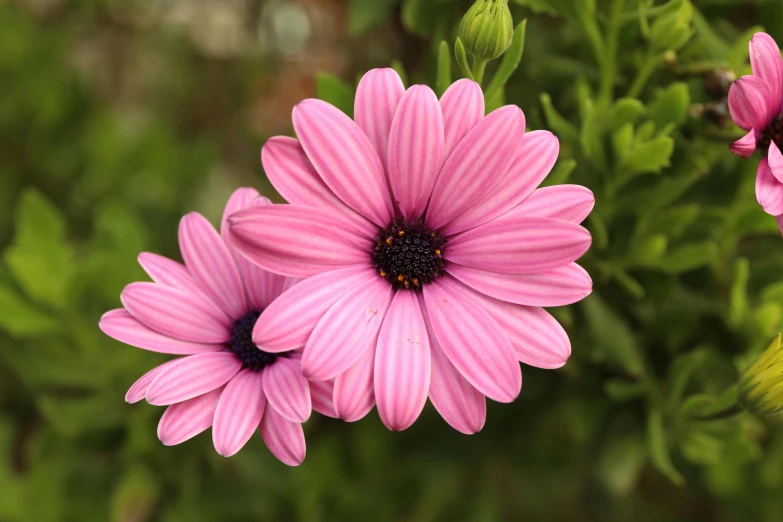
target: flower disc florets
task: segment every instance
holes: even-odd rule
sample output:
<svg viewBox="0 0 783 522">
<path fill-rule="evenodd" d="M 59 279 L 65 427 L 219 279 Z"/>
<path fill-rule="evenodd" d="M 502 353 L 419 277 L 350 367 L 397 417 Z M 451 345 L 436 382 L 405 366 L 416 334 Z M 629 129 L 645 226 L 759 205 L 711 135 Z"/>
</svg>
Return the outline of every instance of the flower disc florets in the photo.
<svg viewBox="0 0 783 522">
<path fill-rule="evenodd" d="M 253 328 L 261 312 L 254 311 L 250 311 L 236 322 L 232 330 L 232 335 L 230 340 L 227 344 L 228 350 L 235 354 L 239 360 L 243 363 L 243 367 L 253 371 L 259 371 L 274 362 L 281 354 L 264 352 L 258 348 L 252 340 L 252 336 Z"/>
<path fill-rule="evenodd" d="M 407 222 L 402 219 L 394 222 L 378 236 L 372 256 L 372 261 L 379 274 L 392 284 L 394 288 L 418 289 L 442 275 L 443 259 L 443 248 L 446 242 L 442 235 L 418 222 Z"/>
<path fill-rule="evenodd" d="M 783 150 L 783 116 L 778 116 L 770 122 L 770 123 L 762 132 L 762 134 L 757 143 L 758 149 L 765 153 L 766 153 L 771 143 L 774 142 L 780 150 Z"/>
</svg>

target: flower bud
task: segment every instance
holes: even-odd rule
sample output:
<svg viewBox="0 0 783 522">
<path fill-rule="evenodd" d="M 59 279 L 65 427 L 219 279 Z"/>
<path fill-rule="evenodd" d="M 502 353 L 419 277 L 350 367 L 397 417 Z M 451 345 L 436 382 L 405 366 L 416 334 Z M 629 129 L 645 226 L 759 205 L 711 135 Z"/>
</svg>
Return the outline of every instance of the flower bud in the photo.
<svg viewBox="0 0 783 522">
<path fill-rule="evenodd" d="M 459 26 L 459 36 L 465 47 L 477 57 L 486 60 L 498 59 L 508 49 L 512 42 L 514 32 L 512 16 L 508 6 L 508 0 L 477 0 L 464 16 Z"/>
<path fill-rule="evenodd" d="M 738 387 L 739 399 L 742 406 L 746 409 L 758 414 L 773 414 L 783 409 L 783 350 L 781 346 L 781 335 L 779 334 L 773 341 L 767 349 L 743 375 Z"/>
</svg>

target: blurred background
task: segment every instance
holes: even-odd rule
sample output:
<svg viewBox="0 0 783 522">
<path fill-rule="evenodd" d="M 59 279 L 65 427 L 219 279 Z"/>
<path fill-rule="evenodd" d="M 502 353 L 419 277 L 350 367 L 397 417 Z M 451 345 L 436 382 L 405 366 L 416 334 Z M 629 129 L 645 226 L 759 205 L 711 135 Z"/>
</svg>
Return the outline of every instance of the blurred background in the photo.
<svg viewBox="0 0 783 522">
<path fill-rule="evenodd" d="M 228 195 L 238 186 L 252 186 L 280 202 L 260 168 L 259 149 L 268 136 L 291 133 L 290 112 L 299 99 L 318 96 L 351 113 L 356 78 L 369 68 L 393 65 L 412 83 L 435 83 L 437 49 L 442 39 L 452 48 L 456 26 L 471 2 L 456 0 L 0 0 L 0 521 L 390 521 L 781 521 L 783 509 L 783 422 L 747 414 L 704 421 L 728 402 L 739 374 L 772 339 L 783 323 L 783 243 L 774 220 L 759 209 L 753 193 L 756 159 L 744 161 L 728 153 L 727 144 L 740 134 L 727 117 L 725 98 L 730 80 L 747 72 L 747 41 L 761 27 L 783 43 L 783 7 L 778 0 L 511 0 L 515 20 L 528 19 L 523 61 L 498 98 L 522 106 L 531 129 L 551 129 L 561 140 L 561 157 L 551 178 L 586 185 L 596 193 L 597 208 L 588 223 L 595 244 L 583 262 L 595 280 L 595 294 L 578 305 L 553 311 L 569 331 L 574 353 L 566 367 L 553 372 L 524 367 L 523 393 L 513 405 L 490 404 L 486 428 L 470 438 L 451 430 L 428 404 L 420 420 L 404 433 L 388 433 L 374 412 L 355 425 L 315 416 L 305 426 L 309 453 L 302 467 L 290 469 L 273 458 L 257 436 L 233 459 L 216 455 L 208 433 L 174 448 L 163 448 L 154 432 L 163 408 L 123 402 L 127 387 L 165 357 L 122 345 L 104 336 L 96 326 L 103 311 L 118 307 L 122 286 L 145 277 L 135 260 L 140 251 L 153 251 L 178 259 L 177 226 L 180 215 L 195 209 L 216 222 Z"/>
</svg>

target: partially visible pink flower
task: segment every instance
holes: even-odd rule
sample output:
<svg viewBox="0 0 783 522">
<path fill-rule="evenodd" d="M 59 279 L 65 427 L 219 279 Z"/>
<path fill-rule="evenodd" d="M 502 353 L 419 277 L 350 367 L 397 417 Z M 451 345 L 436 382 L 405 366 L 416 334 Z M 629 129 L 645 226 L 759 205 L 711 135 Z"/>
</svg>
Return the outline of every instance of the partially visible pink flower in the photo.
<svg viewBox="0 0 783 522">
<path fill-rule="evenodd" d="M 759 32 L 754 35 L 749 44 L 749 50 L 752 74 L 742 77 L 732 84 L 728 98 L 730 113 L 736 125 L 749 132 L 729 147 L 732 152 L 748 159 L 757 149 L 764 155 L 759 164 L 756 181 L 756 194 L 758 202 L 767 213 L 776 217 L 779 226 L 783 234 L 783 156 L 780 151 L 783 146 L 783 59 L 778 45 L 767 33 Z"/>
<path fill-rule="evenodd" d="M 485 396 L 500 402 L 512 402 L 520 392 L 522 379 L 519 361 L 542 368 L 560 368 L 571 354 L 567 333 L 542 306 L 559 306 L 577 302 L 591 292 L 591 277 L 573 262 L 584 254 L 591 242 L 590 234 L 580 224 L 595 204 L 591 191 L 574 184 L 535 190 L 556 162 L 559 141 L 548 131 L 525 132 L 525 117 L 517 106 L 505 106 L 486 116 L 482 90 L 474 81 L 458 80 L 439 100 L 428 86 L 405 87 L 393 69 L 377 69 L 365 74 L 358 87 L 354 121 L 334 107 L 320 100 L 305 100 L 295 107 L 292 118 L 298 139 L 272 137 L 262 149 L 262 162 L 272 184 L 292 204 L 247 209 L 229 217 L 232 243 L 244 257 L 267 270 L 305 279 L 265 310 L 256 325 L 252 339 L 267 352 L 280 352 L 304 345 L 302 371 L 310 380 L 334 380 L 334 407 L 341 419 L 360 420 L 376 403 L 383 423 L 392 430 L 407 429 L 418 417 L 428 397 L 449 425 L 466 434 L 482 429 L 486 414 Z"/>
<path fill-rule="evenodd" d="M 297 280 L 270 273 L 244 260 L 226 242 L 227 216 L 241 209 L 273 205 L 252 189 L 245 188 L 235 191 L 226 205 L 220 235 L 201 214 L 193 213 L 184 216 L 180 223 L 179 242 L 185 265 L 151 253 L 140 253 L 139 262 L 154 282 L 130 283 L 120 295 L 124 308 L 106 312 L 99 322 L 103 332 L 121 342 L 150 351 L 183 356 L 156 367 L 137 380 L 127 392 L 126 401 L 132 404 L 145 398 L 150 404 L 168 406 L 159 423 L 158 436 L 165 445 L 180 444 L 211 427 L 215 449 L 223 456 L 231 456 L 240 450 L 257 429 L 272 453 L 285 464 L 296 466 L 305 459 L 305 440 L 301 424 L 308 419 L 312 408 L 328 416 L 335 416 L 331 399 L 333 384 L 329 382 L 308 383 L 300 371 L 301 350 L 266 352 L 260 350 L 252 343 L 252 331 L 259 314 Z"/>
</svg>

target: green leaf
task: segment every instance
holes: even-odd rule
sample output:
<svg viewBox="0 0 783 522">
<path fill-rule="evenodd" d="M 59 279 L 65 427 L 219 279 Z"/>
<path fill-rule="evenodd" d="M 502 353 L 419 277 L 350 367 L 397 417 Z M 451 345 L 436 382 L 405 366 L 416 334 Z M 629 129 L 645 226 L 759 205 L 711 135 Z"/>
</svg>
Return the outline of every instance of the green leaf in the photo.
<svg viewBox="0 0 783 522">
<path fill-rule="evenodd" d="M 12 336 L 18 338 L 33 337 L 47 334 L 57 330 L 57 321 L 46 313 L 38 309 L 29 303 L 10 288 L 0 287 L 0 327 Z"/>
<path fill-rule="evenodd" d="M 650 117 L 655 124 L 659 132 L 667 126 L 673 124 L 678 127 L 685 122 L 688 116 L 688 110 L 690 103 L 690 97 L 687 85 L 683 83 L 674 83 L 664 89 L 659 91 L 649 108 Z"/>
<path fill-rule="evenodd" d="M 609 379 L 604 384 L 604 391 L 610 399 L 616 402 L 624 402 L 644 396 L 646 391 L 643 381 L 633 381 L 618 379 Z"/>
<path fill-rule="evenodd" d="M 575 169 L 577 165 L 576 159 L 565 159 L 561 156 L 550 174 L 545 179 L 542 186 L 547 186 L 563 184 L 567 182 L 571 174 Z"/>
<path fill-rule="evenodd" d="M 615 104 L 612 110 L 612 122 L 611 129 L 615 132 L 627 124 L 635 124 L 641 116 L 646 113 L 646 108 L 642 102 L 634 98 L 620 98 Z"/>
<path fill-rule="evenodd" d="M 543 92 L 540 96 L 541 103 L 547 120 L 548 126 L 560 139 L 575 142 L 579 140 L 579 132 L 573 124 L 567 120 L 554 108 L 550 95 Z"/>
<path fill-rule="evenodd" d="M 670 159 L 674 149 L 674 140 L 667 136 L 660 136 L 650 141 L 634 146 L 624 157 L 625 161 L 620 165 L 625 178 L 644 173 L 658 173 L 662 169 L 670 165 Z"/>
<path fill-rule="evenodd" d="M 355 90 L 345 82 L 331 74 L 321 72 L 316 75 L 316 92 L 318 98 L 332 104 L 350 117 L 353 117 L 354 102 Z"/>
<path fill-rule="evenodd" d="M 670 456 L 663 421 L 663 415 L 659 408 L 651 408 L 648 414 L 647 431 L 648 449 L 653 465 L 664 475 L 676 485 L 680 486 L 684 485 L 684 477 L 676 470 Z"/>
<path fill-rule="evenodd" d="M 729 316 L 728 320 L 729 324 L 738 327 L 743 320 L 748 310 L 748 284 L 750 276 L 750 268 L 748 258 L 740 258 L 735 262 L 734 278 L 731 288 L 729 303 Z"/>
<path fill-rule="evenodd" d="M 390 17 L 396 4 L 396 0 L 374 0 L 370 2 L 366 0 L 349 0 L 349 30 L 352 35 L 358 35 L 363 33 L 372 27 L 384 21 Z"/>
<path fill-rule="evenodd" d="M 161 491 L 155 474 L 141 464 L 137 464 L 125 472 L 114 490 L 111 501 L 111 521 L 116 522 L 140 521 L 150 519 Z"/>
<path fill-rule="evenodd" d="M 664 257 L 655 263 L 654 266 L 666 272 L 675 274 L 688 271 L 716 262 L 719 254 L 718 247 L 714 242 L 708 240 L 684 245 L 678 249 L 672 250 Z"/>
<path fill-rule="evenodd" d="M 691 21 L 693 14 L 693 6 L 688 0 L 681 5 L 677 11 L 657 18 L 652 25 L 650 33 L 650 41 L 654 52 L 660 53 L 669 50 L 677 51 L 684 46 L 693 34 L 691 26 Z"/>
<path fill-rule="evenodd" d="M 452 80 L 451 75 L 451 55 L 448 43 L 444 40 L 439 44 L 437 62 L 437 67 L 436 90 L 439 98 L 448 88 L 451 84 Z"/>
<path fill-rule="evenodd" d="M 520 64 L 524 49 L 527 20 L 524 20 L 516 26 L 513 37 L 512 44 L 506 52 L 486 91 L 485 100 L 491 100 L 496 94 L 496 92 L 503 88 Z"/>
<path fill-rule="evenodd" d="M 668 208 L 650 216 L 650 225 L 645 229 L 645 233 L 660 233 L 664 234 L 669 238 L 676 238 L 683 234 L 685 230 L 695 222 L 701 213 L 701 207 L 696 204 L 689 204 Z"/>
<path fill-rule="evenodd" d="M 468 63 L 466 52 L 464 46 L 458 36 L 455 42 L 455 57 L 459 67 L 464 77 L 474 81 L 474 79 L 471 69 Z"/>
<path fill-rule="evenodd" d="M 623 371 L 632 376 L 640 377 L 644 372 L 644 368 L 633 333 L 627 323 L 602 301 L 598 294 L 593 294 L 581 302 L 587 323 L 592 348 L 591 357 L 595 362 L 603 363 Z"/>
<path fill-rule="evenodd" d="M 517 4 L 525 7 L 536 13 L 543 13 L 553 15 L 559 14 L 558 10 L 556 9 L 552 0 L 512 0 Z"/>
<path fill-rule="evenodd" d="M 403 84 L 404 85 L 408 85 L 408 76 L 404 66 L 401 61 L 394 59 L 391 63 L 391 67 L 399 76 Z"/>
<path fill-rule="evenodd" d="M 606 110 L 589 102 L 585 107 L 585 112 L 580 135 L 580 143 L 582 147 L 582 152 L 593 165 L 600 170 L 606 170 L 606 153 L 604 145 L 604 137 L 606 121 Z"/>
</svg>

